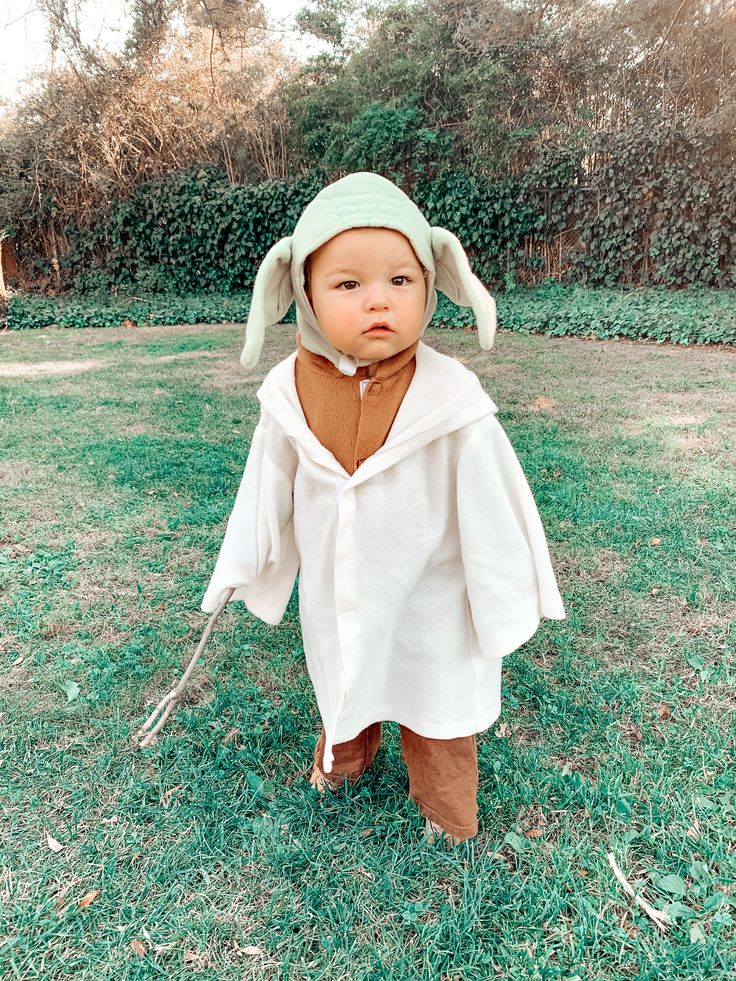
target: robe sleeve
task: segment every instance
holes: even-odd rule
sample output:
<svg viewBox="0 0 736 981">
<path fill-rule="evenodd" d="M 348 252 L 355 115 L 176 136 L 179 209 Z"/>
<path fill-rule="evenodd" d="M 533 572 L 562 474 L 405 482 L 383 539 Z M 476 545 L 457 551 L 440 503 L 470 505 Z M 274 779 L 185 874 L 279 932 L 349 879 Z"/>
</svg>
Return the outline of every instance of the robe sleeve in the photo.
<svg viewBox="0 0 736 981">
<path fill-rule="evenodd" d="M 254 433 L 246 465 L 213 574 L 202 601 L 202 609 L 207 613 L 216 609 L 228 587 L 237 587 L 231 600 L 242 600 L 254 615 L 273 626 L 280 622 L 290 599 L 299 565 L 299 559 L 294 539 L 293 516 L 293 482 L 296 463 L 296 453 L 283 435 L 263 412 Z"/>
<path fill-rule="evenodd" d="M 459 455 L 457 481 L 457 504 L 461 550 L 471 617 L 478 637 L 482 656 L 487 659 L 501 658 L 513 652 L 533 636 L 542 618 L 565 619 L 565 612 L 551 563 L 545 534 L 531 490 L 512 446 L 495 415 L 489 415 L 475 424 Z"/>
</svg>

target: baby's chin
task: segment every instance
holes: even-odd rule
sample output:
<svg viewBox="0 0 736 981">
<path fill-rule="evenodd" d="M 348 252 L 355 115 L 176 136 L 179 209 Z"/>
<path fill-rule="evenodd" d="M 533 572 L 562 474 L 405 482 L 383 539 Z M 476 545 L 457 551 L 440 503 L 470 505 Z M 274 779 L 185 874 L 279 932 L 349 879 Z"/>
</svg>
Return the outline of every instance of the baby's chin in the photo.
<svg viewBox="0 0 736 981">
<path fill-rule="evenodd" d="M 390 336 L 385 338 L 379 337 L 367 339 L 367 343 L 356 345 L 352 350 L 352 356 L 361 359 L 368 359 L 376 361 L 385 360 L 398 354 L 412 346 L 414 341 L 407 342 L 403 341 L 398 342 Z"/>
</svg>

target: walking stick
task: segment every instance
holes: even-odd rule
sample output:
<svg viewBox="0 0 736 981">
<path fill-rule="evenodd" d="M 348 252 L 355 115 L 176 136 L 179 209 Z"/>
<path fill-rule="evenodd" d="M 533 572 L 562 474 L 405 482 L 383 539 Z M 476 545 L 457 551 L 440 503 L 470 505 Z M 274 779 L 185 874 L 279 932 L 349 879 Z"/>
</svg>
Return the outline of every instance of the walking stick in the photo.
<svg viewBox="0 0 736 981">
<path fill-rule="evenodd" d="M 159 702 L 143 725 L 137 731 L 132 738 L 138 745 L 139 749 L 147 748 L 154 744 L 158 734 L 174 710 L 187 684 L 217 620 L 230 599 L 236 587 L 231 587 L 226 591 L 221 602 L 211 615 L 196 649 L 186 668 L 182 677 L 176 686 Z M 158 714 L 162 713 L 160 718 L 156 721 Z"/>
</svg>

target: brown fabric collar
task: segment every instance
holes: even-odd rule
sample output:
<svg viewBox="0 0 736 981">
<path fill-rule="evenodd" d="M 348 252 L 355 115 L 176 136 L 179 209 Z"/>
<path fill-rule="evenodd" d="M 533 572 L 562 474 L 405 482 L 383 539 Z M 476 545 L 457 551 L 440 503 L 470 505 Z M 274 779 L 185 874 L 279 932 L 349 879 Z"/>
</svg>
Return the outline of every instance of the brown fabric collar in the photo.
<svg viewBox="0 0 736 981">
<path fill-rule="evenodd" d="M 297 332 L 297 360 L 305 369 L 334 378 L 349 379 L 357 379 L 374 378 L 381 380 L 391 377 L 403 369 L 415 355 L 419 344 L 419 339 L 407 348 L 388 358 L 357 369 L 356 374 L 352 376 L 345 375 L 329 360 L 306 349 L 302 344 L 299 334 Z"/>
</svg>

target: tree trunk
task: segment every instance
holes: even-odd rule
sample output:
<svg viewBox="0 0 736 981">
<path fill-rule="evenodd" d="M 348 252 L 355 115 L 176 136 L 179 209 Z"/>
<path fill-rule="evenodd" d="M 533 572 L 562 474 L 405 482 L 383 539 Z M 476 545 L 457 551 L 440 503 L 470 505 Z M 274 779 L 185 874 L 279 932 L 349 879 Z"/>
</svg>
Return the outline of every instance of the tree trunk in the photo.
<svg viewBox="0 0 736 981">
<path fill-rule="evenodd" d="M 7 297 L 7 293 L 5 285 L 3 269 L 3 245 L 4 237 L 0 236 L 0 300 L 4 301 Z"/>
</svg>

